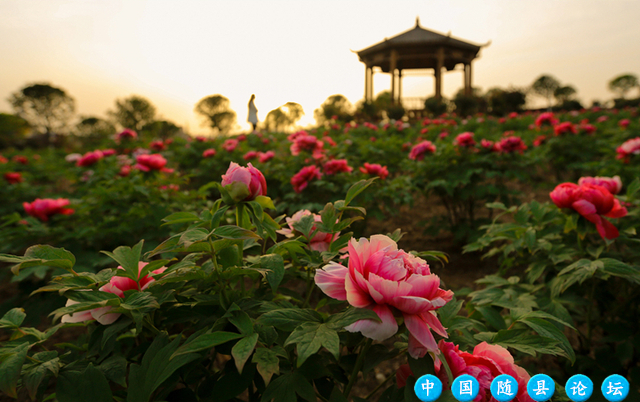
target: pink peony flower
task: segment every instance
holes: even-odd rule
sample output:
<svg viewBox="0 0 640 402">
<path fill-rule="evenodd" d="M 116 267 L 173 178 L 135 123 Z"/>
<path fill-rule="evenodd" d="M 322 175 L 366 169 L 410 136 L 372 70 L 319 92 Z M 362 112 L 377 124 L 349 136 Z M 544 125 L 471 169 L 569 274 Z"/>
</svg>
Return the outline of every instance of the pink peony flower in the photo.
<svg viewBox="0 0 640 402">
<path fill-rule="evenodd" d="M 153 170 L 161 171 L 167 173 L 171 173 L 175 170 L 171 169 L 165 168 L 167 161 L 164 157 L 158 154 L 144 154 L 136 156 L 136 164 L 133 168 L 146 172 Z"/>
<path fill-rule="evenodd" d="M 237 147 L 239 143 L 240 142 L 236 139 L 226 139 L 222 146 L 227 152 L 233 152 Z"/>
<path fill-rule="evenodd" d="M 99 150 L 95 150 L 95 151 L 88 152 L 83 156 L 79 159 L 77 160 L 76 165 L 77 166 L 85 167 L 90 166 L 96 163 L 101 159 L 105 156 L 104 155 L 103 152 Z"/>
<path fill-rule="evenodd" d="M 476 143 L 473 137 L 474 137 L 474 133 L 470 132 L 465 132 L 460 134 L 454 139 L 453 143 L 455 146 L 466 147 L 471 147 L 475 146 Z"/>
<path fill-rule="evenodd" d="M 608 120 L 608 116 L 604 115 L 603 116 L 599 116 L 595 121 L 599 123 L 604 122 Z"/>
<path fill-rule="evenodd" d="M 69 200 L 64 198 L 54 199 L 40 199 L 38 198 L 31 203 L 25 202 L 22 203 L 26 213 L 45 222 L 48 221 L 51 216 L 58 214 L 69 215 L 74 213 L 74 210 L 69 208 L 63 208 L 69 204 Z"/>
<path fill-rule="evenodd" d="M 1 155 L 0 156 L 0 164 L 4 164 L 8 163 L 8 159 Z"/>
<path fill-rule="evenodd" d="M 338 146 L 337 145 L 337 144 L 332 138 L 328 136 L 324 136 L 322 140 L 322 142 L 326 142 L 327 143 L 332 147 Z"/>
<path fill-rule="evenodd" d="M 497 152 L 504 153 L 508 153 L 517 152 L 521 153 L 528 148 L 524 143 L 520 137 L 513 136 L 515 137 L 507 137 L 502 139 L 495 144 L 495 148 Z"/>
<path fill-rule="evenodd" d="M 325 163 L 324 168 L 324 174 L 331 175 L 343 172 L 349 173 L 354 169 L 348 165 L 347 159 L 334 159 Z"/>
<path fill-rule="evenodd" d="M 134 131 L 130 129 L 126 128 L 121 132 L 116 135 L 116 142 L 120 142 L 122 140 L 133 140 L 137 138 L 138 134 Z"/>
<path fill-rule="evenodd" d="M 156 280 L 147 274 L 137 282 L 129 278 L 117 276 L 112 277 L 108 283 L 98 290 L 114 294 L 124 299 L 124 292 L 129 290 L 144 291 Z M 61 320 L 64 323 L 74 323 L 95 320 L 104 325 L 108 325 L 116 321 L 121 314 L 118 313 L 110 314 L 112 307 L 108 306 L 79 312 L 69 315 L 64 315 Z M 148 263 L 146 262 L 138 262 L 139 274 Z M 150 272 L 156 274 L 162 273 L 168 268 L 162 267 Z M 69 299 L 65 305 L 68 306 L 79 303 Z M 121 266 L 118 266 L 118 269 L 125 269 Z"/>
<path fill-rule="evenodd" d="M 26 165 L 28 164 L 28 160 L 25 156 L 19 155 L 17 155 L 12 158 L 12 159 L 14 162 Z"/>
<path fill-rule="evenodd" d="M 202 157 L 207 158 L 208 158 L 212 157 L 216 155 L 216 150 L 211 148 L 209 149 L 207 149 L 203 152 Z"/>
<path fill-rule="evenodd" d="M 592 134 L 596 131 L 596 127 L 594 125 L 585 123 L 583 124 L 582 124 L 578 127 L 579 131 L 588 134 Z"/>
<path fill-rule="evenodd" d="M 545 135 L 541 135 L 537 137 L 536 137 L 533 142 L 534 147 L 538 147 L 544 143 L 545 141 L 546 143 L 547 138 Z"/>
<path fill-rule="evenodd" d="M 167 149 L 167 147 L 163 141 L 161 140 L 155 140 L 157 141 L 152 141 L 150 144 L 150 148 L 156 151 L 162 151 Z"/>
<path fill-rule="evenodd" d="M 258 156 L 258 151 L 252 150 L 253 151 L 248 151 L 248 152 L 244 154 L 243 159 L 246 161 L 252 160 L 257 158 Z"/>
<path fill-rule="evenodd" d="M 291 183 L 295 192 L 298 193 L 302 192 L 308 185 L 311 180 L 315 179 L 319 180 L 322 176 L 322 174 L 317 166 L 313 165 L 309 165 L 304 167 L 297 173 L 291 178 Z"/>
<path fill-rule="evenodd" d="M 257 168 L 253 167 L 250 162 L 246 168 L 234 162 L 231 162 L 229 167 L 225 174 L 222 175 L 222 186 L 228 189 L 235 201 L 249 201 L 253 200 L 258 196 L 266 196 L 267 192 L 267 185 L 265 177 Z M 243 185 L 247 192 L 243 191 L 239 192 L 235 197 L 235 192 L 232 187 L 228 187 L 236 184 L 237 183 Z M 244 198 L 239 197 L 244 196 Z"/>
<path fill-rule="evenodd" d="M 323 152 L 323 147 L 324 143 L 316 138 L 316 137 L 312 135 L 306 134 L 300 134 L 295 137 L 292 144 L 290 147 L 291 154 L 295 156 L 299 155 L 302 150 L 309 151 L 315 156 Z"/>
<path fill-rule="evenodd" d="M 604 187 L 588 183 L 577 185 L 573 183 L 562 183 L 555 188 L 550 194 L 552 201 L 560 208 L 570 208 L 574 210 L 591 222 L 595 224 L 599 234 L 604 239 L 614 239 L 618 237 L 619 233 L 616 227 L 610 222 L 602 217 L 619 218 L 627 215 L 627 211 L 613 195 Z"/>
<path fill-rule="evenodd" d="M 627 164 L 631 155 L 636 155 L 640 154 L 640 137 L 636 137 L 636 138 L 625 141 L 623 144 L 616 149 L 617 154 L 616 159 L 622 159 Z"/>
<path fill-rule="evenodd" d="M 621 180 L 619 176 L 609 177 L 601 177 L 598 176 L 594 177 L 581 177 L 578 182 L 579 187 L 584 184 L 591 184 L 601 186 L 607 189 L 611 194 L 615 195 L 619 193 L 622 188 L 622 184 Z"/>
<path fill-rule="evenodd" d="M 493 143 L 495 142 L 486 139 L 482 139 L 480 144 L 482 148 L 489 150 L 493 150 L 495 144 Z"/>
<path fill-rule="evenodd" d="M 363 167 L 360 167 L 359 170 L 363 173 L 371 175 L 380 177 L 383 181 L 389 174 L 386 166 L 382 166 L 379 164 L 370 164 L 365 162 Z"/>
<path fill-rule="evenodd" d="M 553 126 L 559 121 L 557 120 L 552 112 L 545 112 L 543 113 L 542 113 L 537 117 L 535 121 L 535 125 L 536 127 L 540 127 L 544 125 Z"/>
<path fill-rule="evenodd" d="M 440 133 L 439 132 L 438 138 L 442 140 L 443 139 L 444 139 L 449 136 L 449 133 L 445 131 L 444 131 Z"/>
<path fill-rule="evenodd" d="M 476 345 L 472 353 L 460 351 L 458 346 L 440 339 L 438 347 L 442 353 L 440 356 L 445 358 L 454 378 L 464 374 L 469 374 L 478 380 L 480 391 L 475 401 L 494 401 L 491 395 L 490 386 L 494 378 L 500 375 L 505 374 L 512 376 L 518 384 L 518 393 L 512 402 L 534 402 L 527 392 L 527 386 L 530 376 L 525 369 L 515 364 L 513 358 L 507 349 L 498 345 L 492 345 L 485 342 Z M 441 361 L 437 360 L 435 366 L 435 372 L 443 384 L 443 389 L 450 389 L 448 377 Z"/>
<path fill-rule="evenodd" d="M 519 117 L 518 113 L 516 112 L 512 112 L 507 116 L 511 119 L 514 119 Z"/>
<path fill-rule="evenodd" d="M 434 311 L 443 306 L 453 298 L 453 292 L 440 289 L 440 278 L 430 271 L 429 265 L 422 259 L 398 249 L 396 242 L 384 235 L 373 235 L 370 240 L 362 238 L 358 241 L 351 239 L 348 246 L 349 267 L 333 262 L 316 271 L 315 282 L 325 294 L 335 299 L 348 301 L 354 307 L 372 309 L 380 317 L 381 322 L 370 320 L 361 320 L 344 328 L 351 332 L 361 332 L 363 336 L 380 341 L 386 340 L 397 332 L 398 326 L 393 311 L 399 312 L 403 317 L 409 333 L 409 353 L 414 358 L 422 357 L 428 352 L 439 353 L 437 345 L 431 330 L 446 338 L 447 334 Z"/>
<path fill-rule="evenodd" d="M 8 172 L 3 175 L 3 176 L 6 181 L 10 184 L 16 184 L 22 182 L 23 182 L 23 178 L 20 172 Z"/>
<path fill-rule="evenodd" d="M 629 126 L 630 122 L 630 120 L 628 119 L 623 119 L 618 122 L 619 127 L 625 129 Z"/>
<path fill-rule="evenodd" d="M 308 240 L 310 249 L 321 252 L 328 251 L 331 242 L 338 238 L 338 234 L 330 234 L 318 231 L 315 224 L 314 225 L 311 232 L 312 237 L 306 239 Z M 305 216 L 313 216 L 315 222 L 321 222 L 322 220 L 321 215 L 312 213 L 308 210 L 300 210 L 291 217 L 286 217 L 286 222 L 289 227 L 278 230 L 277 232 L 284 235 L 288 238 L 291 238 L 295 236 L 294 224 L 298 222 Z"/>
<path fill-rule="evenodd" d="M 130 175 L 132 168 L 130 165 L 122 165 L 118 173 L 118 175 L 122 177 L 126 177 Z"/>
<path fill-rule="evenodd" d="M 571 133 L 572 134 L 577 134 L 576 126 L 572 123 L 567 121 L 568 122 L 563 122 L 558 124 L 554 126 L 554 132 L 555 136 L 559 136 L 565 134 Z"/>
<path fill-rule="evenodd" d="M 435 145 L 430 141 L 426 140 L 419 143 L 412 148 L 409 155 L 410 159 L 419 161 L 424 159 L 426 153 L 431 153 L 431 154 L 435 153 L 436 149 Z"/>
<path fill-rule="evenodd" d="M 265 163 L 269 161 L 275 157 L 275 155 L 274 151 L 268 151 L 266 152 L 259 152 L 258 158 L 260 163 Z"/>
</svg>

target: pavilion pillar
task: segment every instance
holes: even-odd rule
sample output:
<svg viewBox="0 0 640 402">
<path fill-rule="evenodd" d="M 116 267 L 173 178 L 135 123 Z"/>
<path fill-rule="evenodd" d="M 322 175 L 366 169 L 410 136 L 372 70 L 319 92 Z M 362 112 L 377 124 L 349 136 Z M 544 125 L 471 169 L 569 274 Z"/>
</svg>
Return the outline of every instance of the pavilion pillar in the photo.
<svg viewBox="0 0 640 402">
<path fill-rule="evenodd" d="M 464 63 L 463 74 L 464 95 L 468 96 L 470 95 L 469 74 L 469 63 Z"/>
<path fill-rule="evenodd" d="M 365 102 L 368 102 L 369 101 L 368 96 L 368 84 L 369 72 L 369 68 L 365 63 L 365 73 L 364 92 L 364 98 Z"/>
<path fill-rule="evenodd" d="M 473 95 L 472 84 L 472 64 L 471 60 L 468 64 L 468 94 L 469 96 Z"/>
<path fill-rule="evenodd" d="M 391 97 L 392 103 L 396 103 L 396 97 L 395 92 L 396 94 L 395 81 L 395 73 L 397 65 L 397 52 L 394 48 L 391 52 L 390 63 L 391 85 Z"/>
<path fill-rule="evenodd" d="M 398 69 L 398 103 L 402 103 L 402 69 Z"/>
<path fill-rule="evenodd" d="M 442 88 L 442 68 L 444 65 L 444 48 L 439 48 L 437 52 L 437 56 L 435 72 L 435 97 L 440 100 L 442 97 L 441 86 Z"/>
</svg>

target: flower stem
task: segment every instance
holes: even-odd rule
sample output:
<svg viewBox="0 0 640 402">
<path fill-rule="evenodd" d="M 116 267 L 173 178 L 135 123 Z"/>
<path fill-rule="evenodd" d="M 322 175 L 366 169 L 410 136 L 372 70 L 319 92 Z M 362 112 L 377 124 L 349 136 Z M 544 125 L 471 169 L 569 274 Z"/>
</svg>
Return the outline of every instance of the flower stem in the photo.
<svg viewBox="0 0 640 402">
<path fill-rule="evenodd" d="M 359 373 L 363 366 L 366 353 L 371 345 L 373 340 L 371 338 L 367 338 L 364 345 L 360 348 L 356 363 L 350 377 L 347 385 L 344 390 L 343 394 L 346 399 L 348 399 L 352 388 L 356 381 Z"/>
</svg>

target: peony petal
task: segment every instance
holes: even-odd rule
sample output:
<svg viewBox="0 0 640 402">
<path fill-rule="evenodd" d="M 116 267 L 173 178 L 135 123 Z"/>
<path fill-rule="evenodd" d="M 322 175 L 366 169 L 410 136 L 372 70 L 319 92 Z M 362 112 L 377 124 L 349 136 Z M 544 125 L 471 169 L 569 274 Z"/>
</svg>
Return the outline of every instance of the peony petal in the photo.
<svg viewBox="0 0 640 402">
<path fill-rule="evenodd" d="M 393 299 L 392 305 L 403 313 L 412 315 L 420 313 L 426 310 L 431 310 L 435 309 L 430 300 L 425 298 L 413 296 L 400 296 Z"/>
<path fill-rule="evenodd" d="M 420 275 L 413 275 L 408 278 L 407 281 L 411 286 L 411 292 L 408 294 L 411 296 L 416 296 L 431 299 L 435 296 L 438 289 L 440 285 L 440 280 L 438 276 L 434 274 L 422 276 Z"/>
<path fill-rule="evenodd" d="M 601 217 L 600 222 L 596 224 L 596 228 L 603 239 L 613 240 L 619 236 L 619 232 L 617 228 L 613 224 L 607 220 Z"/>
<path fill-rule="evenodd" d="M 423 320 L 428 324 L 430 328 L 443 337 L 446 338 L 449 336 L 442 324 L 439 320 L 435 311 L 428 311 L 420 315 Z"/>
<path fill-rule="evenodd" d="M 370 296 L 356 283 L 351 275 L 346 275 L 345 280 L 345 284 L 346 298 L 349 303 L 354 307 L 363 308 L 370 306 L 373 302 Z M 360 274 L 357 271 L 356 274 Z M 366 283 L 365 286 L 366 289 Z"/>
<path fill-rule="evenodd" d="M 383 301 L 387 304 L 392 302 L 396 298 L 408 294 L 412 287 L 408 283 L 395 281 L 381 277 L 372 273 L 369 276 L 369 284 L 378 292 L 382 295 Z M 377 303 L 381 303 L 380 301 L 376 301 Z"/>
<path fill-rule="evenodd" d="M 389 307 L 385 305 L 374 305 L 372 310 L 376 312 L 383 322 L 377 322 L 373 320 L 360 320 L 346 327 L 345 330 L 352 332 L 361 332 L 363 336 L 379 341 L 383 341 L 394 335 L 398 329 L 397 323 Z"/>
<path fill-rule="evenodd" d="M 331 263 L 320 270 L 317 270 L 314 279 L 317 286 L 328 296 L 338 300 L 347 300 L 347 294 L 345 288 L 345 279 L 348 273 L 348 269 L 341 264 Z"/>
<path fill-rule="evenodd" d="M 420 315 L 403 314 L 407 328 L 410 333 L 410 340 L 412 335 L 418 343 L 429 352 L 437 353 L 438 351 L 437 345 L 429 326 L 426 321 L 424 321 Z M 410 355 L 412 347 L 410 341 L 409 349 Z M 418 345 L 414 343 L 414 349 L 418 347 Z"/>
<path fill-rule="evenodd" d="M 583 199 L 575 201 L 571 204 L 572 208 L 578 212 L 581 215 L 592 222 L 597 223 L 592 220 L 593 219 L 593 215 L 597 215 L 597 211 L 595 205 L 588 201 Z"/>
<path fill-rule="evenodd" d="M 111 306 L 104 307 L 98 308 L 91 310 L 91 314 L 96 321 L 103 325 L 108 325 L 114 322 L 120 317 L 121 313 L 109 313 L 112 310 Z"/>
<path fill-rule="evenodd" d="M 606 217 L 613 218 L 620 218 L 626 216 L 628 212 L 626 208 L 622 206 L 621 205 L 618 199 L 614 199 L 614 203 L 613 208 L 609 212 L 605 214 Z"/>
</svg>

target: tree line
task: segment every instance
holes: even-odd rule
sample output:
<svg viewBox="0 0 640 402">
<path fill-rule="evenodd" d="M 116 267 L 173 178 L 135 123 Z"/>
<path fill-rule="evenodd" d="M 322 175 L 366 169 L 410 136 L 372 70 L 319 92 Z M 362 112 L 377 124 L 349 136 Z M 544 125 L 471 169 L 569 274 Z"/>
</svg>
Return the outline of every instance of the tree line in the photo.
<svg viewBox="0 0 640 402">
<path fill-rule="evenodd" d="M 61 135 L 73 134 L 89 142 L 93 137 L 97 141 L 122 129 L 129 128 L 138 132 L 144 137 L 166 139 L 183 131 L 181 127 L 170 121 L 159 118 L 155 106 L 146 98 L 136 95 L 116 100 L 113 108 L 108 110 L 106 119 L 94 116 L 75 116 L 75 101 L 65 90 L 46 83 L 36 83 L 24 87 L 10 96 L 9 101 L 13 109 L 14 114 L 0 113 L 0 149 L 20 143 L 29 134 L 47 144 L 54 144 Z M 436 115 L 452 110 L 460 115 L 470 115 L 480 112 L 501 115 L 521 111 L 525 106 L 528 96 L 536 96 L 545 100 L 548 108 L 567 110 L 581 109 L 583 105 L 576 99 L 577 90 L 571 85 L 562 84 L 553 76 L 546 74 L 539 76 L 528 88 L 492 88 L 483 94 L 475 87 L 470 95 L 465 95 L 462 89 L 450 100 L 442 98 L 427 98 L 424 104 L 424 112 Z M 373 102 L 361 101 L 354 107 L 344 95 L 331 95 L 313 114 L 319 126 L 329 121 L 401 119 L 407 112 L 401 104 L 393 103 L 389 91 L 382 91 Z M 229 99 L 219 94 L 204 97 L 196 103 L 194 110 L 214 134 L 226 134 L 238 128 L 236 113 L 230 107 Z M 268 131 L 286 131 L 293 128 L 304 114 L 303 106 L 294 102 L 288 102 L 268 113 L 261 125 Z M 640 89 L 637 76 L 633 74 L 622 74 L 608 81 L 608 87 L 615 95 L 613 107 L 633 106 L 640 104 L 640 93 L 637 99 L 626 99 L 634 89 Z"/>
</svg>

